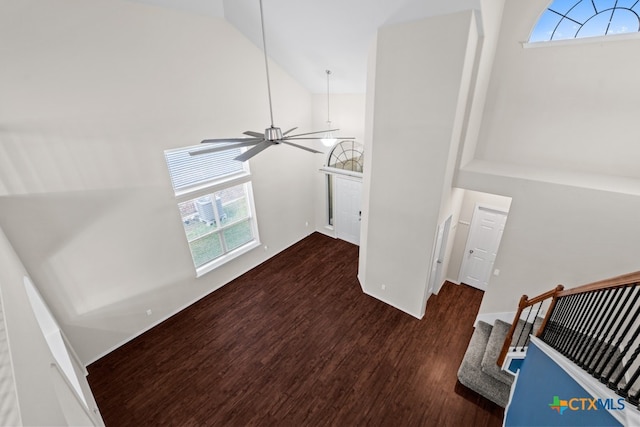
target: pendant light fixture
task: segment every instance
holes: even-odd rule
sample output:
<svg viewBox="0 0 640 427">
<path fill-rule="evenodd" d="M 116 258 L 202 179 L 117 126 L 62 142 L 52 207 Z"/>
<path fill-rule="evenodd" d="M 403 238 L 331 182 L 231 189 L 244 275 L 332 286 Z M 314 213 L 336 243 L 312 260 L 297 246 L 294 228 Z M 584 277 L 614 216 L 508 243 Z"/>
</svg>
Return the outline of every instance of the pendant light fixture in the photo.
<svg viewBox="0 0 640 427">
<path fill-rule="evenodd" d="M 329 78 L 331 74 L 331 70 L 326 70 L 327 80 L 327 122 L 328 129 L 331 129 L 330 112 L 330 104 Z M 333 146 L 337 140 L 333 135 L 331 130 L 328 130 L 321 140 L 324 146 L 329 147 Z"/>
</svg>

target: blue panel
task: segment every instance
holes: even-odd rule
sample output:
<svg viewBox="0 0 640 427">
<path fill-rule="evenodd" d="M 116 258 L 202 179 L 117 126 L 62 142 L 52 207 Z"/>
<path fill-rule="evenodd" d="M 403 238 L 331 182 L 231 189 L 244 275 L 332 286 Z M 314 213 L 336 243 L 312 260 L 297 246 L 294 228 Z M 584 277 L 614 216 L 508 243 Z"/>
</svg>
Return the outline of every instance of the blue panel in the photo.
<svg viewBox="0 0 640 427">
<path fill-rule="evenodd" d="M 629 405 L 622 399 L 606 400 L 603 396 L 598 402 L 579 385 L 561 368 L 550 358 L 532 343 L 528 349 L 517 380 L 512 401 L 505 415 L 505 426 L 618 426 L 622 425 L 608 411 L 613 410 L 623 410 L 636 411 L 635 407 Z"/>
<path fill-rule="evenodd" d="M 514 373 L 516 373 L 521 367 L 524 361 L 524 359 L 512 359 L 509 365 L 508 370 Z"/>
</svg>

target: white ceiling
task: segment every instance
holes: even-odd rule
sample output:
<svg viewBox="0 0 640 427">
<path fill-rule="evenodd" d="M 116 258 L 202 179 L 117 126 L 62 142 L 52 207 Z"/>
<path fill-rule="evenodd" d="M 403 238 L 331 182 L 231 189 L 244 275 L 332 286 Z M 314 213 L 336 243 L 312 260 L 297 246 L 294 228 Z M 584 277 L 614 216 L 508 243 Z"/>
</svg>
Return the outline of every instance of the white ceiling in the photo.
<svg viewBox="0 0 640 427">
<path fill-rule="evenodd" d="M 314 93 L 326 93 L 326 69 L 333 71 L 330 78 L 331 93 L 361 93 L 365 92 L 367 55 L 378 28 L 386 25 L 469 9 L 480 9 L 480 0 L 263 0 L 267 49 L 269 56 L 304 86 Z M 130 0 L 202 14 L 224 18 L 258 46 L 262 47 L 259 0 Z"/>
</svg>

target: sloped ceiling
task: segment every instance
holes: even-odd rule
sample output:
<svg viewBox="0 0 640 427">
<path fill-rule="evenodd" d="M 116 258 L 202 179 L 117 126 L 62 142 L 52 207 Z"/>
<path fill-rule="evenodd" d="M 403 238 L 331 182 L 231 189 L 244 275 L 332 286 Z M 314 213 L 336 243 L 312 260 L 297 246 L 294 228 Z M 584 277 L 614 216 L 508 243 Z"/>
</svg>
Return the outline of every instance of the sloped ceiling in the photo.
<svg viewBox="0 0 640 427">
<path fill-rule="evenodd" d="M 313 93 L 326 93 L 326 69 L 332 70 L 330 85 L 332 93 L 364 93 L 366 81 L 366 62 L 369 49 L 377 31 L 382 26 L 469 9 L 480 9 L 480 0 L 263 0 L 268 55 Z M 224 18 L 258 46 L 262 46 L 260 26 L 259 0 L 129 0 L 195 13 Z"/>
</svg>

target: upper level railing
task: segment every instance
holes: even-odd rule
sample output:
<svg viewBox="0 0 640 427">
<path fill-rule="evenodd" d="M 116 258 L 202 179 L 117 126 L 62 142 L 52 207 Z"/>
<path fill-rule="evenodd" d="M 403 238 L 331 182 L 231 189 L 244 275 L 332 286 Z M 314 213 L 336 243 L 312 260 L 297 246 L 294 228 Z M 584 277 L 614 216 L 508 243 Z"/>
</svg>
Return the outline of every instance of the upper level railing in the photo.
<svg viewBox="0 0 640 427">
<path fill-rule="evenodd" d="M 553 290 L 529 300 L 526 295 L 521 298 L 516 316 L 501 351 L 497 364 L 502 365 L 509 350 L 523 351 L 531 333 L 535 335 L 630 402 L 638 406 L 640 399 L 640 362 L 638 358 L 640 351 L 640 272 L 636 272 L 566 290 L 560 285 Z M 519 336 L 514 341 L 514 332 L 520 330 Z M 546 307 L 546 316 L 541 318 L 541 314 Z"/>
</svg>

